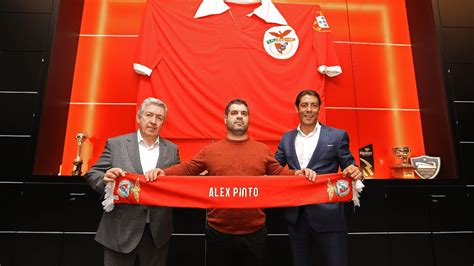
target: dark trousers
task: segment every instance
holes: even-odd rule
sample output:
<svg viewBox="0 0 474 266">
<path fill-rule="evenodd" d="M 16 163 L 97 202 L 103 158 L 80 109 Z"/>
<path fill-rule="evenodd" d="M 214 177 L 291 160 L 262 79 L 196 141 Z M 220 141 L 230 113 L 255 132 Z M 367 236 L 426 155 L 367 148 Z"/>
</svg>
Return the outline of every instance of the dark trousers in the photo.
<svg viewBox="0 0 474 266">
<path fill-rule="evenodd" d="M 266 227 L 264 227 L 253 233 L 247 234 L 228 234 L 219 232 L 208 226 L 206 233 L 206 266 L 259 266 L 263 265 L 263 260 L 267 235 Z"/>
<path fill-rule="evenodd" d="M 156 247 L 153 240 L 150 229 L 149 224 L 146 224 L 144 232 L 142 237 L 138 245 L 132 252 L 128 253 L 123 253 L 112 250 L 104 247 L 104 266 L 133 266 L 137 265 L 144 266 L 165 266 L 166 264 L 169 244 L 169 242 L 163 246 L 159 248 Z"/>
<path fill-rule="evenodd" d="M 289 224 L 289 237 L 292 254 L 293 266 L 310 266 L 314 265 L 337 266 L 347 266 L 347 232 L 316 232 L 311 226 L 303 208 L 301 208 L 299 212 L 299 216 L 296 224 Z M 313 263 L 313 246 L 319 249 L 324 262 L 324 263 Z"/>
</svg>

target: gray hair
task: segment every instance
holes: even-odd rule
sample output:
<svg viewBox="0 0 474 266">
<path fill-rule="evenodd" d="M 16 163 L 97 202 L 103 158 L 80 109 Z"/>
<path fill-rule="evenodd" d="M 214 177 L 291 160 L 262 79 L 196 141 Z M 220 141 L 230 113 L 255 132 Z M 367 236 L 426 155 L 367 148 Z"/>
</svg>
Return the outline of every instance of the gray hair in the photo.
<svg viewBox="0 0 474 266">
<path fill-rule="evenodd" d="M 151 97 L 144 99 L 140 106 L 137 113 L 137 116 L 140 117 L 143 113 L 145 109 L 148 105 L 155 105 L 160 107 L 164 109 L 165 114 L 165 118 L 168 110 L 167 106 L 164 102 L 159 99 Z"/>
</svg>

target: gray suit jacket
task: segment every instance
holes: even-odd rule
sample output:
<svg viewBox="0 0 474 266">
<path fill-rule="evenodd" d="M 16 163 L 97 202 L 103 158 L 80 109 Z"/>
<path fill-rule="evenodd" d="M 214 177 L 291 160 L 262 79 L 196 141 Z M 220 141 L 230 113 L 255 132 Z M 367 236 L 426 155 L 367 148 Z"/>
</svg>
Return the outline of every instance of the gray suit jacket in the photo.
<svg viewBox="0 0 474 266">
<path fill-rule="evenodd" d="M 155 245 L 160 248 L 170 239 L 173 228 L 172 213 L 172 209 L 168 207 L 159 207 L 135 205 L 117 204 L 111 212 L 104 212 L 99 225 L 95 239 L 104 246 L 113 250 L 124 253 L 129 253 L 138 245 L 145 227 L 148 208 L 150 212 L 150 226 Z M 117 167 L 131 173 L 143 174 L 139 153 L 137 132 L 109 139 L 100 158 L 85 175 L 86 182 L 98 193 L 104 193 L 104 184 L 102 180 L 105 173 L 110 168 Z M 177 145 L 165 139 L 160 138 L 159 143 L 160 154 L 156 166 L 160 168 L 164 169 L 180 162 L 179 153 Z"/>
<path fill-rule="evenodd" d="M 349 149 L 349 138 L 345 131 L 323 125 L 321 125 L 321 131 L 318 143 L 314 152 L 307 166 L 318 174 L 324 174 L 337 173 L 339 168 L 343 169 L 352 164 L 356 165 L 355 161 Z M 323 204 L 317 204 L 304 206 L 307 215 L 312 228 L 316 231 L 323 232 L 342 231 L 346 230 L 346 221 L 344 211 L 343 203 L 327 203 Z M 295 146 L 295 141 L 298 131 L 295 129 L 283 135 L 275 155 L 276 160 L 283 166 L 288 165 L 290 169 L 301 169 L 296 153 Z M 300 208 L 297 207 L 285 208 L 285 217 L 289 223 L 295 224 L 298 218 Z"/>
</svg>

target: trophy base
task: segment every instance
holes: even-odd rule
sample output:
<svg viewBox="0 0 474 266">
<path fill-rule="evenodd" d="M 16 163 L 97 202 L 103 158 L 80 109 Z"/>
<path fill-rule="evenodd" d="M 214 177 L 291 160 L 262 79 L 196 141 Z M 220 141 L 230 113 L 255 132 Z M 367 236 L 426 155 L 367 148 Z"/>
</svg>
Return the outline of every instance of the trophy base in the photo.
<svg viewBox="0 0 474 266">
<path fill-rule="evenodd" d="M 71 173 L 72 176 L 81 176 L 82 174 L 82 166 L 83 162 L 81 161 L 75 161 L 77 160 L 73 161 L 73 166 L 74 164 L 73 171 Z"/>
<path fill-rule="evenodd" d="M 414 179 L 416 178 L 413 166 L 409 164 L 403 165 L 396 165 L 391 168 L 392 172 L 392 177 L 396 178 L 407 179 Z"/>
</svg>

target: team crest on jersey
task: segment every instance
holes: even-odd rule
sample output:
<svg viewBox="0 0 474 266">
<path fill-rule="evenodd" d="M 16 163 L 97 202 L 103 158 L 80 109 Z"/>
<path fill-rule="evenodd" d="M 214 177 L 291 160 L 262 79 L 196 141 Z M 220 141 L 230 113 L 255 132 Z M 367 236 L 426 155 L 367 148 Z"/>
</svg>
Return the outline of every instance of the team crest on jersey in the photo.
<svg viewBox="0 0 474 266">
<path fill-rule="evenodd" d="M 347 180 L 341 179 L 336 182 L 336 193 L 339 197 L 343 197 L 347 195 L 349 195 L 348 194 L 350 190 L 349 182 Z"/>
<path fill-rule="evenodd" d="M 124 180 L 120 181 L 117 191 L 119 195 L 120 196 L 124 198 L 128 198 L 130 194 L 130 190 L 132 189 L 132 182 L 129 180 Z"/>
<path fill-rule="evenodd" d="M 276 26 L 267 30 L 264 35 L 263 43 L 265 50 L 268 54 L 274 58 L 279 59 L 287 59 L 293 56 L 296 52 L 299 44 L 299 40 L 294 29 L 289 26 Z"/>
<path fill-rule="evenodd" d="M 331 31 L 328 23 L 325 17 L 322 12 L 323 11 L 317 11 L 315 15 L 315 19 L 313 23 L 313 29 L 319 32 L 329 32 Z"/>
</svg>

